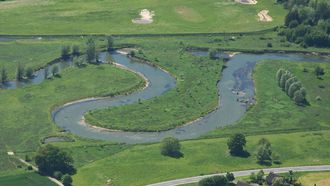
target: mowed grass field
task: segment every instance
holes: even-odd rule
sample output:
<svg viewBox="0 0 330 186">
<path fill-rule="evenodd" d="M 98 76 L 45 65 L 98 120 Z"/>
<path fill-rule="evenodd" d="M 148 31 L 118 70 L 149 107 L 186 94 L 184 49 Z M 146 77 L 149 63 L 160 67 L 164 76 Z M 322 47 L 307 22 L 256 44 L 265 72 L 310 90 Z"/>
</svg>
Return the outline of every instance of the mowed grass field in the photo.
<svg viewBox="0 0 330 186">
<path fill-rule="evenodd" d="M 253 136 L 247 137 L 247 149 L 251 156 L 247 158 L 233 157 L 229 155 L 226 143 L 228 142 L 226 138 L 196 140 L 186 141 L 182 142 L 182 152 L 185 157 L 177 159 L 163 156 L 160 153 L 160 144 L 148 145 L 139 145 L 108 157 L 91 163 L 80 168 L 78 172 L 74 177 L 74 183 L 81 186 L 88 185 L 105 185 L 107 180 L 111 179 L 113 185 L 136 185 L 138 186 L 167 180 L 213 173 L 258 168 L 267 168 L 257 164 L 255 154 L 256 153 L 258 140 L 263 137 L 268 139 L 272 145 L 273 151 L 279 154 L 283 164 L 279 166 L 313 165 L 324 164 L 330 164 L 330 157 L 328 156 L 330 149 L 328 148 L 330 133 L 328 130 L 321 132 L 314 132 Z"/>
<path fill-rule="evenodd" d="M 255 31 L 282 25 L 286 11 L 281 5 L 276 4 L 271 0 L 259 0 L 257 5 L 245 5 L 236 3 L 232 0 L 179 0 L 181 1 L 169 0 L 165 1 L 159 0 L 123 0 L 119 1 L 115 0 L 91 1 L 81 0 L 74 0 L 70 1 L 64 0 L 15 0 L 0 2 L 0 34 L 20 34 L 22 35 L 35 34 L 120 34 L 172 33 L 229 32 L 238 32 Z M 139 14 L 142 9 L 148 9 L 155 12 L 154 21 L 152 24 L 142 25 L 132 23 L 132 19 L 139 17 Z M 257 13 L 264 9 L 270 11 L 269 13 L 273 18 L 273 22 L 266 23 L 258 21 Z"/>
</svg>

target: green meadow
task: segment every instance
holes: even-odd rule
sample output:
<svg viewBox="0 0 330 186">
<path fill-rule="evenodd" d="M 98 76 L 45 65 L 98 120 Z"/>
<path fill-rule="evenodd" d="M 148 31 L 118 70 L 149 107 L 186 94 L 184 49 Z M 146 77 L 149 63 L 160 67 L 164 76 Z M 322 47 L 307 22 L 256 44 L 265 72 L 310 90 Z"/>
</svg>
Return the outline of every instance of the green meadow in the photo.
<svg viewBox="0 0 330 186">
<path fill-rule="evenodd" d="M 261 30 L 281 25 L 283 22 L 286 11 L 282 6 L 269 0 L 259 0 L 256 5 L 245 5 L 236 3 L 231 0 L 179 0 L 181 1 L 169 0 L 165 1 L 159 0 L 123 0 L 119 1 L 115 0 L 93 1 L 76 0 L 72 1 L 62 0 L 51 0 L 47 1 L 39 0 L 27 0 L 23 1 L 8 1 L 0 2 L 0 34 L 19 34 L 23 35 L 34 34 L 44 35 L 45 34 L 56 34 L 60 35 L 67 34 L 141 34 L 175 33 L 228 32 L 243 32 Z M 132 23 L 132 19 L 138 18 L 139 14 L 142 9 L 148 9 L 154 12 L 153 23 L 140 25 Z M 269 13 L 273 18 L 273 22 L 259 22 L 257 14 L 263 9 L 271 11 Z"/>
</svg>

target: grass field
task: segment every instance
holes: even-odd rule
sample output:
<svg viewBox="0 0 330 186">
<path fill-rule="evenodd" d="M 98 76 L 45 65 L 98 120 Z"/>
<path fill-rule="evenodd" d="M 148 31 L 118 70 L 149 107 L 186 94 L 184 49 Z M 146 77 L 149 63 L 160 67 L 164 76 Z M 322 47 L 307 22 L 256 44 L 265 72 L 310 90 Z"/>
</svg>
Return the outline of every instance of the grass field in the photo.
<svg viewBox="0 0 330 186">
<path fill-rule="evenodd" d="M 162 96 L 153 98 L 149 100 L 134 104 L 118 107 L 102 110 L 98 110 L 90 112 L 86 116 L 88 123 L 108 128 L 135 131 L 154 131 L 170 129 L 183 124 L 187 122 L 198 118 L 213 110 L 218 104 L 218 99 L 216 83 L 220 78 L 222 64 L 222 60 L 211 60 L 206 57 L 202 58 L 196 57 L 187 52 L 184 52 L 183 45 L 173 39 L 168 41 L 166 38 L 155 38 L 147 40 L 138 40 L 139 48 L 140 46 L 144 54 L 136 54 L 151 61 L 167 70 L 177 78 L 177 86 L 172 90 Z"/>
<path fill-rule="evenodd" d="M 329 164 L 330 160 L 328 155 L 330 152 L 328 147 L 330 134 L 328 130 L 321 132 L 313 132 L 256 136 L 247 137 L 247 149 L 252 155 L 247 158 L 233 157 L 228 154 L 226 142 L 226 138 L 195 140 L 182 142 L 182 151 L 185 157 L 178 159 L 166 157 L 160 154 L 159 144 L 149 145 L 139 145 L 95 162 L 89 164 L 79 169 L 78 174 L 74 176 L 74 183 L 78 185 L 104 185 L 108 179 L 112 180 L 114 185 L 140 185 L 178 178 L 201 175 L 205 174 L 264 167 L 257 164 L 255 154 L 258 140 L 263 137 L 269 139 L 272 144 L 273 151 L 279 154 L 283 163 L 282 166 Z"/>
<path fill-rule="evenodd" d="M 328 113 L 330 112 L 330 99 L 329 95 L 330 87 L 330 67 L 329 63 L 320 64 L 310 63 L 296 63 L 281 61 L 266 61 L 257 65 L 254 75 L 256 86 L 256 94 L 257 104 L 248 111 L 244 118 L 243 118 L 236 124 L 217 130 L 210 132 L 208 136 L 218 136 L 232 134 L 233 131 L 251 134 L 269 132 L 285 132 L 307 130 L 315 130 L 330 129 L 330 117 Z M 310 106 L 302 107 L 297 106 L 278 86 L 275 78 L 276 72 L 280 67 L 288 69 L 295 74 L 307 89 L 307 98 L 310 103 Z M 322 80 L 315 77 L 314 70 L 317 65 L 319 65 L 324 68 L 326 73 L 322 79 Z M 321 97 L 321 101 L 316 100 L 317 95 Z M 307 72 L 303 72 L 304 67 L 309 71 Z"/>
<path fill-rule="evenodd" d="M 246 5 L 238 4 L 230 0 L 194 0 L 196 1 L 184 0 L 179 1 L 171 0 L 164 1 L 158 0 L 138 0 L 134 1 L 126 0 L 119 1 L 113 0 L 106 0 L 97 2 L 80 0 L 69 1 L 63 0 L 51 0 L 47 1 L 39 0 L 27 0 L 23 1 L 15 0 L 14 1 L 0 2 L 0 18 L 0 34 L 20 34 L 24 35 L 31 34 L 130 34 L 135 33 L 139 34 L 152 33 L 184 33 L 207 32 L 239 32 L 260 30 L 280 25 L 282 25 L 286 12 L 281 5 L 274 4 L 274 1 L 268 0 L 259 0 L 257 5 Z M 152 24 L 144 25 L 133 24 L 131 20 L 138 17 L 140 10 L 147 8 L 155 12 L 154 21 Z M 258 21 L 257 13 L 264 9 L 268 9 L 273 18 L 273 22 L 266 23 Z"/>
<path fill-rule="evenodd" d="M 36 173 L 32 172 L 27 172 L 25 173 L 20 173 L 15 175 L 5 176 L 0 176 L 0 185 L 7 186 L 54 186 L 58 185 L 52 182 L 47 178 Z"/>
</svg>

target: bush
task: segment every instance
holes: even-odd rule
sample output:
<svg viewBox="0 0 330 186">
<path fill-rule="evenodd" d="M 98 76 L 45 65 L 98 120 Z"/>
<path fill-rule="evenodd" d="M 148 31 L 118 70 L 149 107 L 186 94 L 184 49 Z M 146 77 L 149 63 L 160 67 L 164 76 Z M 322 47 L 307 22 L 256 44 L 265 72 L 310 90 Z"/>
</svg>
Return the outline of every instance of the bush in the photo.
<svg viewBox="0 0 330 186">
<path fill-rule="evenodd" d="M 54 178 L 58 180 L 62 180 L 63 175 L 62 172 L 58 171 L 55 171 L 53 175 Z"/>
<path fill-rule="evenodd" d="M 273 47 L 272 43 L 268 42 L 270 43 L 267 43 L 267 47 L 272 48 Z"/>
<path fill-rule="evenodd" d="M 62 184 L 63 182 L 64 186 L 71 186 L 73 181 L 71 176 L 67 174 L 65 174 L 62 179 Z"/>
<path fill-rule="evenodd" d="M 33 171 L 33 168 L 30 164 L 28 167 L 27 165 L 27 170 L 31 171 L 32 169 Z"/>
<path fill-rule="evenodd" d="M 175 138 L 171 137 L 166 137 L 168 138 L 164 138 L 161 143 L 161 154 L 165 156 L 175 157 L 177 158 L 182 156 L 182 155 L 181 151 L 180 153 L 181 147 L 179 140 Z"/>
<path fill-rule="evenodd" d="M 224 176 L 215 176 L 211 177 L 205 178 L 200 181 L 199 182 L 199 186 L 227 186 L 229 182 L 228 181 L 226 177 Z"/>
<path fill-rule="evenodd" d="M 70 46 L 62 46 L 61 55 L 62 59 L 68 59 L 70 56 Z"/>
</svg>

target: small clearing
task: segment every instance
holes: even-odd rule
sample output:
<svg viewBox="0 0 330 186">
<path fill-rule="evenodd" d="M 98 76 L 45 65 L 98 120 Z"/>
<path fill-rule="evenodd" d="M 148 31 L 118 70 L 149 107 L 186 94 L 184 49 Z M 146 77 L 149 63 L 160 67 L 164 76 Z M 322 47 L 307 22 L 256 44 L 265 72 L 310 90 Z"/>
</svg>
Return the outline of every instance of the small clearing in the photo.
<svg viewBox="0 0 330 186">
<path fill-rule="evenodd" d="M 153 18 L 155 14 L 154 15 L 154 11 L 151 11 L 147 9 L 143 9 L 142 11 L 141 9 L 139 16 L 140 14 L 140 18 L 132 19 L 132 22 L 136 24 L 149 24 L 153 22 Z"/>
<path fill-rule="evenodd" d="M 257 0 L 235 0 L 235 2 L 243 4 L 248 4 L 253 5 L 257 4 Z"/>
<path fill-rule="evenodd" d="M 266 22 L 272 22 L 273 20 L 273 19 L 269 14 L 268 16 L 269 10 L 263 10 L 258 13 L 259 21 Z"/>
</svg>

